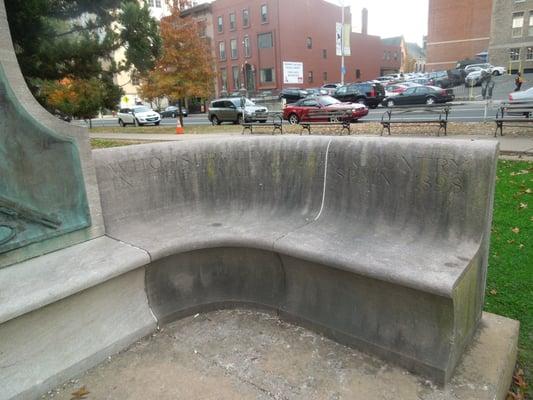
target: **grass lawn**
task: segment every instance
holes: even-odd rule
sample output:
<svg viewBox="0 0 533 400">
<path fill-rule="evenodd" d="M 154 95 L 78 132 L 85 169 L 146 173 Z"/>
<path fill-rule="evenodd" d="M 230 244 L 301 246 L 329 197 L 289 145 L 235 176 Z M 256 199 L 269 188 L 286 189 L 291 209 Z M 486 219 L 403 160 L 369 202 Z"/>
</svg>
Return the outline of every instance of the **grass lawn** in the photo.
<svg viewBox="0 0 533 400">
<path fill-rule="evenodd" d="M 520 367 L 524 370 L 526 381 L 533 385 L 533 166 L 532 162 L 500 160 L 498 166 L 496 190 L 486 293 L 485 310 L 520 321 L 519 358 Z M 91 142 L 93 149 L 138 143 L 133 141 L 107 140 L 92 139 Z"/>
<path fill-rule="evenodd" d="M 525 373 L 526 381 L 531 385 L 533 381 L 533 163 L 499 160 L 496 190 L 486 294 L 485 310 L 494 313 L 512 318 L 520 321 L 519 362 Z"/>
</svg>

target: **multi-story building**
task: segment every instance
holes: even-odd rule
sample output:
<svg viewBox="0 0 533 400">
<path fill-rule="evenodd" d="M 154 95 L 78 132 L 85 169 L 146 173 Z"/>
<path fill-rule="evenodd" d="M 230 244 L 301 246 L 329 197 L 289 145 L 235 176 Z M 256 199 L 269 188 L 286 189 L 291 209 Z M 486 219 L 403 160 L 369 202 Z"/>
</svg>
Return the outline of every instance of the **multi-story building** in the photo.
<svg viewBox="0 0 533 400">
<path fill-rule="evenodd" d="M 456 65 L 457 61 L 475 58 L 478 54 L 486 52 L 489 46 L 491 28 L 492 6 L 493 0 L 472 0 L 468 1 L 458 0 L 429 0 L 429 11 L 426 71 L 433 71 L 452 68 Z M 499 3 L 519 3 L 520 0 L 500 0 Z"/>
<path fill-rule="evenodd" d="M 292 0 L 289 4 L 280 0 L 217 0 L 211 4 L 213 17 L 214 37 L 213 44 L 215 48 L 219 91 L 233 92 L 243 88 L 250 92 L 263 91 L 276 91 L 286 87 L 307 87 L 320 86 L 325 83 L 341 81 L 341 57 L 337 56 L 336 45 L 336 24 L 342 21 L 342 8 L 322 0 Z M 373 79 L 380 73 L 381 51 L 381 38 L 366 34 L 366 17 L 362 32 L 350 34 L 350 56 L 345 56 L 345 81 L 349 82 Z M 351 21 L 350 8 L 346 7 L 344 11 L 345 21 Z"/>
<path fill-rule="evenodd" d="M 511 72 L 520 71 L 533 72 L 533 0 L 494 0 L 493 11 L 491 37 L 489 49 L 489 59 L 492 64 L 506 66 Z"/>
</svg>

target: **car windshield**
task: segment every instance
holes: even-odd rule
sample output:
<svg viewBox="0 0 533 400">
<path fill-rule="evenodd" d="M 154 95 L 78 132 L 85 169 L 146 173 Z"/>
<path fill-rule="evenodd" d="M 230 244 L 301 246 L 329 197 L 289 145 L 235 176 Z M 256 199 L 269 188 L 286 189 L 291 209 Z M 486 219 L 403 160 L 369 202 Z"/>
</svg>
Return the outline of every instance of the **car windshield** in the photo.
<svg viewBox="0 0 533 400">
<path fill-rule="evenodd" d="M 142 106 L 144 107 L 136 107 L 132 110 L 137 113 L 142 112 L 146 112 L 153 111 L 150 108 L 146 107 Z"/>
<path fill-rule="evenodd" d="M 319 102 L 324 106 L 328 106 L 330 105 L 342 103 L 340 101 L 330 96 L 323 96 L 319 98 Z"/>
<path fill-rule="evenodd" d="M 244 99 L 245 101 L 245 106 L 255 106 L 256 104 L 250 100 L 246 98 Z"/>
</svg>

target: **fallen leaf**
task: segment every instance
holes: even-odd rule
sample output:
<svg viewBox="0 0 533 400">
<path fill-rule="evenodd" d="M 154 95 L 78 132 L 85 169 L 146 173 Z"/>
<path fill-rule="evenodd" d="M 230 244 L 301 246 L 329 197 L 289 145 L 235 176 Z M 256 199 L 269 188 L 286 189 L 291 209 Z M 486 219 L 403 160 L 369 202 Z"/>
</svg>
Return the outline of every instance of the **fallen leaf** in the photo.
<svg viewBox="0 0 533 400">
<path fill-rule="evenodd" d="M 497 295 L 497 293 L 498 293 L 496 289 L 493 289 L 488 292 L 492 295 Z"/>
<path fill-rule="evenodd" d="M 523 249 L 525 247 L 524 244 L 520 244 L 519 247 L 519 249 Z"/>
<path fill-rule="evenodd" d="M 519 206 L 520 209 L 524 209 L 528 207 L 527 203 L 520 203 Z"/>
<path fill-rule="evenodd" d="M 516 234 L 518 234 L 520 231 L 521 230 L 517 227 L 513 228 L 512 227 L 512 232 Z"/>
<path fill-rule="evenodd" d="M 531 188 L 529 188 L 525 190 L 525 193 L 530 194 L 533 192 Z"/>
<path fill-rule="evenodd" d="M 509 244 L 513 244 L 515 242 L 514 238 L 513 240 L 508 240 L 507 243 Z"/>
<path fill-rule="evenodd" d="M 85 388 L 87 387 L 83 386 L 76 391 L 71 393 L 72 396 L 71 399 L 72 400 L 86 399 L 86 397 L 90 392 Z"/>
</svg>

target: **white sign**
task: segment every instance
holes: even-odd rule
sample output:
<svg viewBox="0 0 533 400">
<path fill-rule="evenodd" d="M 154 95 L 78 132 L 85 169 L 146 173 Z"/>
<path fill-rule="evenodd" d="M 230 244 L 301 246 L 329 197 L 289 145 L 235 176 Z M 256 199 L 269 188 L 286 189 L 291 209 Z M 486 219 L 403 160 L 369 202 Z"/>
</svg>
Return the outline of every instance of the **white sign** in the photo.
<svg viewBox="0 0 533 400">
<path fill-rule="evenodd" d="M 282 81 L 286 84 L 304 84 L 303 66 L 303 62 L 283 62 L 283 74 L 284 80 Z"/>
<path fill-rule="evenodd" d="M 336 54 L 337 56 L 341 56 L 342 54 L 342 36 L 343 32 L 342 25 L 341 23 L 336 23 Z"/>
</svg>

